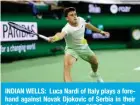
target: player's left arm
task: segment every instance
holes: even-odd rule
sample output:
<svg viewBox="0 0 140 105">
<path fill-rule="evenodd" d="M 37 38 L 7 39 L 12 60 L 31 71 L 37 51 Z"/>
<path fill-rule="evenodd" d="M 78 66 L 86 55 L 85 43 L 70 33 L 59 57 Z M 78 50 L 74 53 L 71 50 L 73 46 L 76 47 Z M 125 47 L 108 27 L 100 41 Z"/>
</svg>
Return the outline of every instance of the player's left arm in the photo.
<svg viewBox="0 0 140 105">
<path fill-rule="evenodd" d="M 95 32 L 100 33 L 105 36 L 109 37 L 110 35 L 110 33 L 105 31 L 103 31 L 97 28 L 93 25 L 89 23 L 87 23 L 86 22 L 85 27 Z"/>
</svg>

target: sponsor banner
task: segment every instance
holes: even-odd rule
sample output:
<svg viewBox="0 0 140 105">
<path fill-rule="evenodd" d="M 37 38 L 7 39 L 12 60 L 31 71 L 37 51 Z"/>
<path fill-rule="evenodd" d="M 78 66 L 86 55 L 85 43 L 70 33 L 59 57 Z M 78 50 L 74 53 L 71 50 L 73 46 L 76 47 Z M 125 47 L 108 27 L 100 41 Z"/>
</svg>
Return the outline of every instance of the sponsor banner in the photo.
<svg viewBox="0 0 140 105">
<path fill-rule="evenodd" d="M 111 15 L 118 14 L 116 15 L 123 14 L 132 14 L 130 15 L 134 14 L 138 14 L 139 16 L 140 10 L 140 4 L 136 5 L 128 4 L 115 4 L 117 3 L 109 4 L 100 4 L 94 3 L 80 2 L 80 3 L 76 5 L 76 8 L 79 13 L 83 13 L 96 14 L 113 14 Z M 81 9 L 81 7 L 84 7 L 84 9 Z"/>
<path fill-rule="evenodd" d="M 8 21 L 2 21 L 0 24 L 1 26 L 1 30 L 0 28 L 1 33 L 0 38 L 1 42 L 5 42 L 16 41 L 25 41 L 32 40 L 36 40 L 39 38 L 35 35 L 26 33 L 16 29 L 10 26 L 9 27 Z M 15 23 L 24 27 L 31 31 L 36 33 L 38 32 L 37 23 L 35 22 L 15 22 Z"/>
</svg>

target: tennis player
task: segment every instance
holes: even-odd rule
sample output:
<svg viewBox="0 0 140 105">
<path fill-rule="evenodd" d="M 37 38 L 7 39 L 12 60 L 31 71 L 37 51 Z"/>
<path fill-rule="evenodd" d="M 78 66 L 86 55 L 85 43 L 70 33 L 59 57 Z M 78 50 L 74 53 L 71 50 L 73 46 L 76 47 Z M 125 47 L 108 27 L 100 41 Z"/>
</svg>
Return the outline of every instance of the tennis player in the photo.
<svg viewBox="0 0 140 105">
<path fill-rule="evenodd" d="M 85 28 L 87 28 L 93 31 L 100 33 L 105 36 L 109 37 L 109 33 L 104 31 L 102 31 L 97 28 L 91 24 L 90 23 L 86 23 L 84 19 L 82 17 L 78 17 L 76 11 L 77 10 L 73 7 L 67 7 L 69 8 L 65 8 L 64 13 L 65 17 L 68 22 L 63 28 L 61 32 L 56 33 L 54 36 L 51 37 L 50 36 L 48 41 L 51 42 L 55 42 L 60 40 L 64 38 L 66 43 L 64 59 L 64 81 L 67 82 L 71 82 L 72 80 L 72 78 L 70 72 L 73 64 L 77 61 L 78 57 L 80 57 L 84 60 L 90 63 L 92 69 L 92 73 L 89 75 L 92 77 L 96 77 L 98 82 L 103 82 L 103 80 L 97 71 L 98 67 L 98 61 L 96 56 L 94 52 L 90 49 L 86 40 L 84 37 Z"/>
</svg>

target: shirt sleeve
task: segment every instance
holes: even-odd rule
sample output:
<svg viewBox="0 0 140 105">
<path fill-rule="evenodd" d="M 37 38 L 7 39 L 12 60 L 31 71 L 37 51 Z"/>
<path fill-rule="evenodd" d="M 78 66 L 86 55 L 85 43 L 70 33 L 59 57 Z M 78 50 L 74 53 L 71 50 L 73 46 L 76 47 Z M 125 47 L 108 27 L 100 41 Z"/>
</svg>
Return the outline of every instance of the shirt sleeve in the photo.
<svg viewBox="0 0 140 105">
<path fill-rule="evenodd" d="M 67 35 L 68 35 L 68 31 L 66 27 L 64 27 L 61 31 L 61 32 L 65 32 L 66 34 Z"/>
<path fill-rule="evenodd" d="M 81 17 L 79 17 L 81 22 L 85 25 L 86 23 L 85 19 Z"/>
</svg>

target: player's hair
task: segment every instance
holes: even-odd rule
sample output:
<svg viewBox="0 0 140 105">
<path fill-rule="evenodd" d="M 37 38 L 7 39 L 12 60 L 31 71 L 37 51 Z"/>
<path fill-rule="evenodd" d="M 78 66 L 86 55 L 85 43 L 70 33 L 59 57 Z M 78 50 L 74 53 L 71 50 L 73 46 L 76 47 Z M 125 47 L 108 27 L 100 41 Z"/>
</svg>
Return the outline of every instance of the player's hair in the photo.
<svg viewBox="0 0 140 105">
<path fill-rule="evenodd" d="M 76 8 L 72 7 L 67 7 L 69 8 L 65 8 L 64 11 L 64 16 L 67 17 L 68 13 L 72 11 L 76 11 Z"/>
</svg>

